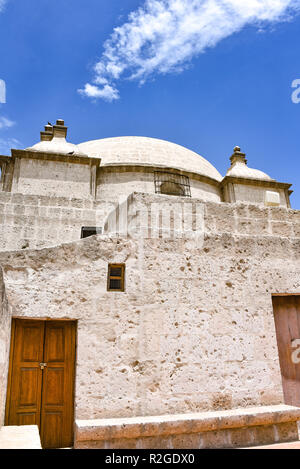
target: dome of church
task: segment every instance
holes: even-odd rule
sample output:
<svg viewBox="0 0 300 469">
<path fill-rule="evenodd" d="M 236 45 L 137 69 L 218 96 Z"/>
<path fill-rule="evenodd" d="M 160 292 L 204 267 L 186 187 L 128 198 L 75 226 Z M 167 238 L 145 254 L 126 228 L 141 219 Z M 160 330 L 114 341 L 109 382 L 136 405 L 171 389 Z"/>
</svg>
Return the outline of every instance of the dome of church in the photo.
<svg viewBox="0 0 300 469">
<path fill-rule="evenodd" d="M 241 178 L 269 181 L 273 180 L 270 176 L 263 172 L 259 170 L 251 168 L 242 163 L 237 163 L 227 171 L 226 176 L 236 177 Z"/>
<path fill-rule="evenodd" d="M 79 157 L 86 156 L 82 151 L 80 151 L 76 145 L 71 143 L 66 140 L 67 128 L 64 124 L 64 120 L 58 119 L 55 125 L 49 123 L 45 127 L 45 131 L 41 131 L 41 139 L 42 140 L 30 147 L 26 148 L 26 150 L 30 151 L 48 153 L 54 153 L 70 155 Z"/>
<path fill-rule="evenodd" d="M 42 141 L 37 143 L 31 147 L 26 148 L 26 150 L 33 151 L 48 153 L 53 153 L 66 154 L 76 156 L 87 156 L 82 152 L 80 151 L 76 145 L 69 142 L 62 138 L 57 138 L 53 137 L 52 141 Z"/>
<path fill-rule="evenodd" d="M 124 166 L 129 165 L 159 167 L 162 168 L 171 168 L 202 175 L 218 181 L 222 181 L 222 176 L 213 165 L 200 155 L 180 145 L 159 139 L 144 137 L 123 137 L 107 138 L 89 141 L 76 145 L 79 149 L 90 157 L 96 157 L 101 158 L 101 167 L 106 166 Z"/>
<path fill-rule="evenodd" d="M 232 177 L 248 179 L 252 179 L 266 181 L 275 181 L 271 177 L 262 171 L 252 168 L 247 167 L 247 161 L 245 157 L 245 153 L 242 153 L 240 148 L 241 147 L 237 146 L 234 148 L 234 152 L 230 159 L 231 161 L 231 166 L 226 173 L 226 177 Z"/>
</svg>

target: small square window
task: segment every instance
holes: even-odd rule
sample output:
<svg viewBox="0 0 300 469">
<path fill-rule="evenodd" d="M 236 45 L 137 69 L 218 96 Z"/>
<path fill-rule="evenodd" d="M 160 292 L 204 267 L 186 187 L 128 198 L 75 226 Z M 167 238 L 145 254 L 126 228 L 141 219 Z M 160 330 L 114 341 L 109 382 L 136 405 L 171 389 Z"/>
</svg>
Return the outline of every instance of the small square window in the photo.
<svg viewBox="0 0 300 469">
<path fill-rule="evenodd" d="M 108 291 L 119 291 L 123 292 L 125 289 L 125 264 L 109 264 L 108 269 L 108 280 L 107 287 Z"/>
</svg>

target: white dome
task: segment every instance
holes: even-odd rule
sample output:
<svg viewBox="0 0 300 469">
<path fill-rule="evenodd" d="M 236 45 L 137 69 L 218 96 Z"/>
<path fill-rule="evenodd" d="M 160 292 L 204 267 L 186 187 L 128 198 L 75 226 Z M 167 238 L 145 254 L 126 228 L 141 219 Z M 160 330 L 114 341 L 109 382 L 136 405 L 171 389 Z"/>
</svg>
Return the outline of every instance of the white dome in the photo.
<svg viewBox="0 0 300 469">
<path fill-rule="evenodd" d="M 122 137 L 108 138 L 84 142 L 78 145 L 78 149 L 85 153 L 90 157 L 97 157 L 102 159 L 101 166 L 135 165 L 142 166 L 151 166 L 165 168 L 171 168 L 203 175 L 218 181 L 222 180 L 221 174 L 208 161 L 198 154 L 182 146 L 166 141 L 158 139 L 145 137 L 132 137 Z"/>
<path fill-rule="evenodd" d="M 244 163 L 237 162 L 227 171 L 226 176 L 251 179 L 270 181 L 274 180 L 273 179 L 265 173 L 261 171 L 256 169 L 250 168 Z"/>
<path fill-rule="evenodd" d="M 79 147 L 67 141 L 63 138 L 57 138 L 53 137 L 52 141 L 41 141 L 31 147 L 26 148 L 26 150 L 33 151 L 48 153 L 71 154 L 75 156 L 87 156 L 77 148 Z"/>
</svg>

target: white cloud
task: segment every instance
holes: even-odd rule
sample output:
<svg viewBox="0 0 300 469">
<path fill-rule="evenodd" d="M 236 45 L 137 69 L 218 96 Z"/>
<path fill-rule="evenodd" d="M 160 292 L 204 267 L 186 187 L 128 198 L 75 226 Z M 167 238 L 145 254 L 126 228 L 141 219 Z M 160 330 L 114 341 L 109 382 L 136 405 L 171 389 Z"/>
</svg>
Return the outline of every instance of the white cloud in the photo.
<svg viewBox="0 0 300 469">
<path fill-rule="evenodd" d="M 77 91 L 83 95 L 84 95 L 94 99 L 101 98 L 105 100 L 110 102 L 114 100 L 119 98 L 119 94 L 117 89 L 114 88 L 108 84 L 106 79 L 102 79 L 99 76 L 99 80 L 95 82 L 105 85 L 100 90 L 97 86 L 89 84 L 85 84 L 84 89 L 80 89 Z"/>
<path fill-rule="evenodd" d="M 123 78 L 136 79 L 142 84 L 150 76 L 156 74 L 163 74 L 182 71 L 188 64 L 191 59 L 203 52 L 208 48 L 213 47 L 220 41 L 250 24 L 255 25 L 260 29 L 263 23 L 271 23 L 286 20 L 300 10 L 300 0 L 146 0 L 142 6 L 130 14 L 127 21 L 121 26 L 114 29 L 110 37 L 104 44 L 104 49 L 101 59 L 94 67 L 94 85 L 86 84 L 84 89 L 79 91 L 84 95 L 94 98 L 102 98 L 111 101 L 120 98 L 114 82 Z"/>
<path fill-rule="evenodd" d="M 22 146 L 21 142 L 14 138 L 10 138 L 4 139 L 5 138 L 0 138 L 0 154 L 6 154 L 10 153 L 11 148 L 16 148 Z"/>
<path fill-rule="evenodd" d="M 0 129 L 8 128 L 13 126 L 14 124 L 15 126 L 15 122 L 14 122 L 9 119 L 2 116 L 0 116 Z"/>
<path fill-rule="evenodd" d="M 7 0 L 0 0 L 0 12 L 4 9 L 5 3 L 6 5 Z"/>
</svg>

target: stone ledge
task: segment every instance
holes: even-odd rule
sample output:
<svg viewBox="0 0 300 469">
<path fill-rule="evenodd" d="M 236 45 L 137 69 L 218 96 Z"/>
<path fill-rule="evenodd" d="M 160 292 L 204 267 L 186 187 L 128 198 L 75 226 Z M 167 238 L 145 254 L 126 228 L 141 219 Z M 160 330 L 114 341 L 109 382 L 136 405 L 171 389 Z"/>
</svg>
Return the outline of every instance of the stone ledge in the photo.
<svg viewBox="0 0 300 469">
<path fill-rule="evenodd" d="M 215 412 L 211 412 L 187 414 L 154 416 L 114 419 L 84 420 L 76 420 L 75 425 L 76 443 L 87 441 L 96 441 L 103 440 L 108 441 L 120 439 L 137 439 L 150 437 L 191 434 L 199 433 L 216 432 L 231 429 L 240 429 L 252 427 L 276 425 L 295 422 L 300 419 L 300 408 L 283 405 L 266 406 Z"/>
<path fill-rule="evenodd" d="M 40 439 L 39 431 L 38 426 L 34 425 L 28 425 L 24 426 L 5 426 L 1 427 L 0 432 L 0 449 L 42 449 Z"/>
</svg>

